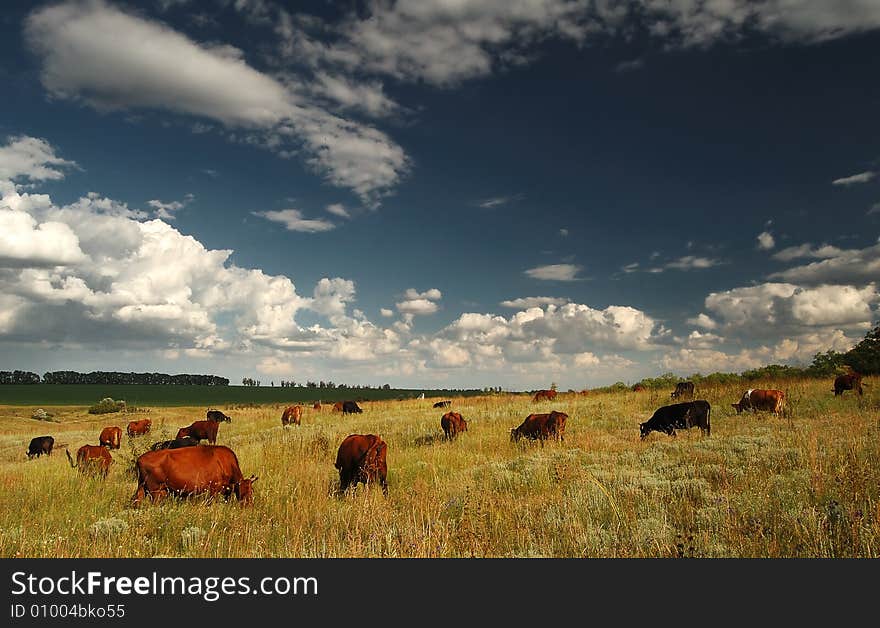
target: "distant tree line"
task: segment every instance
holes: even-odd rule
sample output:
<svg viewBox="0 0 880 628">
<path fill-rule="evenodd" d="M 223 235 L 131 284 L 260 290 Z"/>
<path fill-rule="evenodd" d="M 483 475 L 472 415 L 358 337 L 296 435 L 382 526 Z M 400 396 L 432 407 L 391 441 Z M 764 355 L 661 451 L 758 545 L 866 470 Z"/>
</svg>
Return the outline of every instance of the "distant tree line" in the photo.
<svg viewBox="0 0 880 628">
<path fill-rule="evenodd" d="M 0 384 L 40 384 L 40 377 L 38 374 L 26 371 L 17 370 L 13 371 L 0 371 Z"/>
<path fill-rule="evenodd" d="M 865 375 L 880 375 L 880 324 L 866 334 L 865 338 L 847 352 L 828 351 L 816 353 L 810 365 L 805 367 L 787 365 L 773 364 L 737 373 L 716 372 L 706 375 L 695 373 L 688 377 L 680 377 L 672 373 L 667 373 L 654 378 L 646 378 L 637 383 L 649 389 L 659 389 L 674 388 L 675 384 L 686 379 L 697 385 L 704 384 L 711 385 L 773 379 L 798 378 L 812 377 L 817 378 L 830 377 L 852 371 Z M 621 381 L 598 390 L 605 391 L 625 390 L 630 388 Z"/>
<path fill-rule="evenodd" d="M 303 388 L 330 389 L 372 390 L 391 390 L 390 384 L 386 384 L 373 386 L 369 385 L 359 385 L 337 384 L 331 381 L 324 382 L 323 380 L 318 382 L 308 381 L 304 383 L 291 380 L 280 380 L 280 386 L 284 388 L 292 388 L 296 387 Z M 260 386 L 262 381 L 246 377 L 242 379 L 242 385 L 247 386 Z M 269 384 L 274 387 L 274 380 Z"/>
<path fill-rule="evenodd" d="M 0 384 L 99 384 L 103 385 L 112 384 L 194 385 L 211 386 L 226 386 L 230 383 L 227 378 L 211 375 L 183 374 L 172 375 L 161 373 L 134 373 L 97 371 L 86 373 L 82 373 L 74 371 L 60 371 L 46 372 L 42 378 L 36 373 L 16 370 L 11 372 L 7 371 L 0 371 Z"/>
</svg>

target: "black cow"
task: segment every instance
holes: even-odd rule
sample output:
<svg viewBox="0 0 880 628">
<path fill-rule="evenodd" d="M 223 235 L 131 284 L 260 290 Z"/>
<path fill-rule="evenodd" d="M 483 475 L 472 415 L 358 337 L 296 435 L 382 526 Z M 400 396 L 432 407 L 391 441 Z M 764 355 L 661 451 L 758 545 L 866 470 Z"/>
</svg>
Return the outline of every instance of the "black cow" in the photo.
<svg viewBox="0 0 880 628">
<path fill-rule="evenodd" d="M 153 444 L 150 449 L 154 451 L 165 449 L 175 449 L 179 448 L 199 445 L 200 440 L 190 437 L 177 438 L 177 439 L 162 441 Z"/>
<path fill-rule="evenodd" d="M 440 408 L 447 407 L 451 406 L 451 401 L 447 400 L 443 401 L 440 401 L 433 404 L 433 408 Z"/>
<path fill-rule="evenodd" d="M 693 400 L 694 392 L 694 384 L 691 382 L 678 382 L 675 389 L 671 394 L 671 398 L 685 398 L 689 397 Z"/>
<path fill-rule="evenodd" d="M 206 419 L 211 421 L 220 422 L 231 422 L 231 418 L 218 410 L 212 409 L 207 411 L 206 415 Z"/>
<path fill-rule="evenodd" d="M 695 400 L 695 401 L 679 403 L 659 408 L 647 422 L 640 424 L 640 435 L 642 440 L 652 431 L 662 432 L 674 437 L 676 436 L 675 429 L 688 429 L 694 426 L 698 426 L 706 436 L 710 436 L 710 404 L 704 400 Z"/>
<path fill-rule="evenodd" d="M 853 372 L 846 374 L 837 376 L 834 381 L 834 389 L 833 391 L 835 396 L 842 395 L 845 390 L 853 390 L 857 392 L 859 396 L 863 395 L 862 378 L 860 374 Z"/>
<path fill-rule="evenodd" d="M 42 454 L 51 455 L 52 449 L 54 445 L 54 438 L 51 436 L 34 437 L 30 442 L 27 454 L 28 458 L 31 459 L 35 456 L 40 457 Z"/>
<path fill-rule="evenodd" d="M 347 414 L 362 413 L 362 409 L 358 406 L 356 402 L 352 401 L 344 401 L 342 407 L 342 411 L 343 415 Z"/>
</svg>

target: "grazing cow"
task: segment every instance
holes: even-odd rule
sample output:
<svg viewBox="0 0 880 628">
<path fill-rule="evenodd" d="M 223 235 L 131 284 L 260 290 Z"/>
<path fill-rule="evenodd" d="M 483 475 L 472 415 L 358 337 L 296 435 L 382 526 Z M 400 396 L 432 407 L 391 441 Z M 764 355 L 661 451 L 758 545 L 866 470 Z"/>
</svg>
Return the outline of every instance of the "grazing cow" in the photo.
<svg viewBox="0 0 880 628">
<path fill-rule="evenodd" d="M 564 436 L 565 426 L 568 415 L 564 413 L 556 411 L 551 411 L 550 413 L 532 414 L 528 415 L 521 425 L 516 428 L 511 429 L 511 441 L 516 442 L 523 437 L 533 440 L 540 440 L 543 447 L 543 442 L 551 436 L 553 436 L 558 440 L 564 440 Z"/>
<path fill-rule="evenodd" d="M 450 407 L 451 405 L 451 401 L 447 400 L 443 401 L 440 401 L 433 404 L 433 408 L 437 408 Z"/>
<path fill-rule="evenodd" d="M 632 388 L 632 392 L 644 392 L 646 389 L 646 387 L 640 383 L 636 383 Z"/>
<path fill-rule="evenodd" d="M 315 402 L 313 406 L 313 410 L 320 411 L 322 410 L 322 406 L 320 402 L 320 401 L 316 402 Z"/>
<path fill-rule="evenodd" d="M 332 407 L 332 411 L 335 412 L 342 412 L 343 408 L 343 402 L 336 402 Z"/>
<path fill-rule="evenodd" d="M 344 401 L 342 407 L 342 413 L 345 414 L 363 413 L 362 409 L 359 407 L 355 401 Z"/>
<path fill-rule="evenodd" d="M 107 426 L 101 432 L 99 438 L 99 444 L 108 448 L 109 449 L 119 449 L 120 447 L 122 432 L 121 428 L 117 426 Z"/>
<path fill-rule="evenodd" d="M 671 398 L 675 399 L 680 398 L 689 398 L 693 399 L 694 395 L 694 384 L 691 382 L 678 382 L 675 389 L 671 394 Z"/>
<path fill-rule="evenodd" d="M 251 504 L 253 495 L 252 486 L 258 477 L 244 478 L 235 453 L 226 446 L 205 446 L 149 451 L 141 455 L 136 462 L 138 485 L 132 500 L 134 506 L 138 506 L 147 495 L 156 503 L 170 493 L 181 496 L 187 496 L 204 493 L 214 496 L 219 494 L 228 499 L 233 494 L 242 504 Z"/>
<path fill-rule="evenodd" d="M 447 440 L 454 440 L 460 432 L 464 432 L 467 431 L 467 422 L 460 413 L 454 412 L 448 412 L 441 417 L 441 426 Z"/>
<path fill-rule="evenodd" d="M 552 389 L 548 390 L 540 390 L 535 393 L 533 400 L 534 402 L 547 401 L 553 401 L 557 396 L 557 391 Z"/>
<path fill-rule="evenodd" d="M 710 404 L 704 400 L 693 401 L 674 404 L 657 409 L 648 421 L 640 424 L 640 439 L 646 438 L 651 431 L 663 432 L 671 436 L 676 437 L 675 429 L 688 429 L 694 426 L 698 426 L 706 436 L 710 436 Z"/>
<path fill-rule="evenodd" d="M 54 444 L 54 438 L 51 436 L 34 437 L 30 442 L 27 453 L 28 459 L 32 459 L 34 456 L 38 457 L 44 454 L 51 455 Z"/>
<path fill-rule="evenodd" d="M 352 434 L 345 438 L 339 448 L 334 466 L 339 470 L 340 481 L 339 494 L 343 494 L 350 485 L 355 486 L 359 483 L 369 484 L 378 480 L 382 487 L 383 493 L 387 496 L 388 491 L 386 479 L 387 473 L 386 453 L 387 445 L 379 436 L 371 434 L 366 435 Z"/>
<path fill-rule="evenodd" d="M 78 468 L 81 473 L 86 474 L 96 474 L 106 478 L 113 460 L 107 448 L 101 445 L 96 446 L 92 445 L 84 445 L 78 449 L 75 465 L 68 449 L 64 449 L 72 468 Z"/>
<path fill-rule="evenodd" d="M 128 424 L 127 429 L 127 433 L 129 437 L 144 435 L 150 431 L 152 423 L 151 419 L 142 419 L 144 420 L 133 421 Z"/>
<path fill-rule="evenodd" d="M 842 395 L 845 390 L 855 390 L 861 397 L 863 394 L 862 381 L 862 376 L 857 373 L 853 372 L 851 373 L 837 376 L 834 381 L 834 389 L 833 391 L 835 396 Z"/>
<path fill-rule="evenodd" d="M 299 405 L 295 405 L 286 408 L 283 413 L 281 419 L 282 426 L 287 426 L 291 424 L 300 425 L 303 411 L 303 407 Z"/>
<path fill-rule="evenodd" d="M 736 409 L 737 415 L 744 411 L 750 410 L 756 413 L 760 410 L 773 412 L 777 416 L 782 412 L 784 404 L 785 393 L 779 390 L 759 389 L 748 389 L 742 396 L 741 400 L 737 403 L 730 404 Z"/>
<path fill-rule="evenodd" d="M 221 411 L 215 409 L 207 410 L 206 419 L 211 421 L 220 422 L 231 422 L 231 417 L 227 416 Z"/>
<path fill-rule="evenodd" d="M 207 439 L 210 444 L 215 444 L 219 426 L 218 422 L 204 420 L 206 421 L 197 421 L 193 423 L 188 427 L 180 428 L 175 439 L 180 439 L 186 437 L 190 437 L 199 440 Z"/>
<path fill-rule="evenodd" d="M 197 446 L 199 445 L 199 440 L 191 437 L 184 437 L 171 440 L 161 441 L 153 444 L 150 448 L 150 450 L 155 451 L 166 449 L 175 449 L 184 447 Z"/>
</svg>

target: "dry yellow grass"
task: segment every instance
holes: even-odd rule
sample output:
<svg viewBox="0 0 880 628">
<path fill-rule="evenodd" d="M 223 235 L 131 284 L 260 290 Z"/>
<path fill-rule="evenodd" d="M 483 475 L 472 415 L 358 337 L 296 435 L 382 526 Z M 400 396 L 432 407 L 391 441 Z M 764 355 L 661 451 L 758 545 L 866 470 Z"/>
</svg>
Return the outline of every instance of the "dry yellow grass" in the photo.
<svg viewBox="0 0 880 628">
<path fill-rule="evenodd" d="M 787 390 L 788 416 L 735 414 L 730 405 L 743 391 L 738 386 L 697 390 L 712 406 L 712 436 L 704 439 L 696 428 L 673 439 L 657 432 L 640 442 L 638 427 L 657 407 L 670 403 L 668 391 L 588 395 L 561 394 L 555 402 L 535 404 L 526 394 L 453 399 L 453 408 L 469 419 L 469 430 L 453 443 L 443 442 L 439 419 L 445 410 L 432 409 L 432 399 L 364 403 L 364 414 L 349 416 L 306 408 L 301 426 L 281 427 L 282 404 L 228 411 L 234 422 L 221 424 L 218 442 L 236 451 L 245 475 L 258 474 L 253 507 L 243 508 L 233 501 L 173 500 L 132 510 L 129 504 L 137 483 L 128 470 L 135 455 L 194 420 L 204 418 L 205 407 L 155 408 L 147 415 L 88 415 L 83 407 L 47 408 L 61 423 L 30 420 L 33 408 L 0 406 L 0 556 L 7 557 L 671 557 L 877 557 L 880 553 L 880 385 L 870 380 L 865 398 L 832 396 L 829 381 L 762 382 L 761 386 Z M 30 438 L 50 433 L 73 452 L 82 444 L 97 444 L 99 429 L 145 416 L 153 419 L 153 433 L 137 439 L 125 437 L 106 482 L 74 473 L 60 448 L 50 457 L 26 461 L 25 452 Z M 377 433 L 388 443 L 389 497 L 362 486 L 344 498 L 332 496 L 339 479 L 333 463 L 339 442 L 349 433 Z M 510 443 L 509 432 L 530 412 L 554 408 L 570 415 L 564 443 Z"/>
</svg>

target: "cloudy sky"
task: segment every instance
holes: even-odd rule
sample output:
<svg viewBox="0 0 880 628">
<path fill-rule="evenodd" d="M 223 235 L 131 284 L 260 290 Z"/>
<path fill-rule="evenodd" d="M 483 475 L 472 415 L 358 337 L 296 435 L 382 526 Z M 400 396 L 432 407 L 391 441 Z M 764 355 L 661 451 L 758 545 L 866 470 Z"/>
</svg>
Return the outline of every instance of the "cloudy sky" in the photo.
<svg viewBox="0 0 880 628">
<path fill-rule="evenodd" d="M 768 363 L 808 363 L 816 351 L 849 349 L 878 318 L 880 267 L 880 3 L 875 0 L 480 0 L 432 0 L 280 3 L 273 0 L 5 2 L 0 25 L 0 368 L 197 372 L 240 378 L 313 380 L 412 387 L 591 387 L 668 372 L 738 371 Z"/>
</svg>

